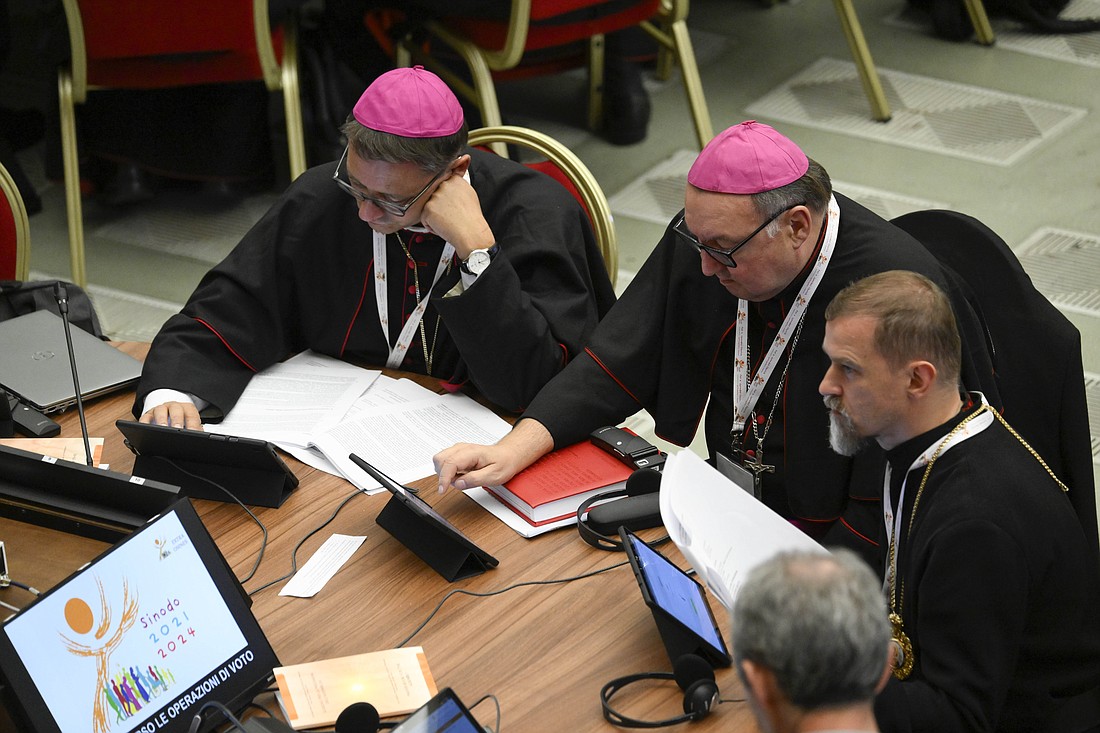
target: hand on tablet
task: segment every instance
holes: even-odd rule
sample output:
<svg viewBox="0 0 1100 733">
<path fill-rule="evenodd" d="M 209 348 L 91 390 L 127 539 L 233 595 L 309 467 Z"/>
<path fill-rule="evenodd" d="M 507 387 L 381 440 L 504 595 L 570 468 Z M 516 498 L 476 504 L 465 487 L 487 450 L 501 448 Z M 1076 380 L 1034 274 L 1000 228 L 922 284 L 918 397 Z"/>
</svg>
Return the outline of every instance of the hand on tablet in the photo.
<svg viewBox="0 0 1100 733">
<path fill-rule="evenodd" d="M 156 406 L 144 413 L 140 418 L 140 422 L 172 427 L 182 427 L 187 429 L 203 431 L 203 427 L 199 412 L 194 404 L 183 402 L 167 402 Z"/>
</svg>

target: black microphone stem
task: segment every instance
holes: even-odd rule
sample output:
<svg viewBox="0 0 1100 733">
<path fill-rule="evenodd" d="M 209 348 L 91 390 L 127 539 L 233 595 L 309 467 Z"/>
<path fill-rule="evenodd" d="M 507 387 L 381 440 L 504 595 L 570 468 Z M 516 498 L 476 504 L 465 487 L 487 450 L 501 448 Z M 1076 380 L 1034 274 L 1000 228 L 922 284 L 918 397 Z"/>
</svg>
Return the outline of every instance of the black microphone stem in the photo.
<svg viewBox="0 0 1100 733">
<path fill-rule="evenodd" d="M 85 452 L 87 465 L 94 467 L 94 463 L 90 446 L 89 438 L 78 375 L 68 316 L 67 292 L 63 283 L 59 281 L 55 284 L 54 293 L 63 323 L 71 370 L 74 386 L 77 406 Z"/>
</svg>

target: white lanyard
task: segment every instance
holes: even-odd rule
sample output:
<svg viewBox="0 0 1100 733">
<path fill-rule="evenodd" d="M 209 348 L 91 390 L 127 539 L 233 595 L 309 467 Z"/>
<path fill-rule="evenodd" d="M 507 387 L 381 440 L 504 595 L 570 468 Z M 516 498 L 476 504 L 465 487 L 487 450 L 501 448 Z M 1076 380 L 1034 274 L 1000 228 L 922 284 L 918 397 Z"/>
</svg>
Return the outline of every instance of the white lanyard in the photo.
<svg viewBox="0 0 1100 733">
<path fill-rule="evenodd" d="M 836 242 L 840 220 L 840 210 L 834 196 L 829 201 L 825 235 L 817 260 L 762 361 L 750 387 L 749 383 L 748 344 L 748 301 L 739 298 L 735 337 L 735 355 L 733 389 L 733 402 L 735 409 L 733 430 L 741 429 L 754 408 L 789 340 L 806 310 L 813 295 L 824 276 Z"/>
<path fill-rule="evenodd" d="M 883 500 L 883 515 L 886 530 L 895 549 L 892 555 L 891 566 L 885 569 L 884 589 L 887 585 L 892 572 L 896 579 L 896 565 L 900 547 L 901 536 L 900 532 L 902 519 L 906 484 L 909 473 L 916 469 L 926 465 L 939 450 L 939 458 L 951 448 L 980 433 L 990 426 L 995 418 L 982 393 L 976 393 L 980 398 L 985 413 L 976 416 L 955 433 L 946 436 L 932 445 L 920 455 L 916 459 L 907 471 L 900 490 L 897 511 L 895 512 L 890 491 L 891 465 L 887 463 L 884 477 Z"/>
<path fill-rule="evenodd" d="M 455 251 L 453 246 L 448 242 L 443 247 L 432 284 L 422 296 L 416 307 L 409 316 L 400 333 L 395 344 L 391 347 L 386 364 L 388 368 L 399 368 L 414 338 L 415 331 L 423 317 L 432 290 L 447 268 Z M 389 339 L 387 256 L 386 255 L 386 236 L 373 230 L 374 265 L 375 275 L 375 293 L 380 325 L 387 344 Z"/>
</svg>

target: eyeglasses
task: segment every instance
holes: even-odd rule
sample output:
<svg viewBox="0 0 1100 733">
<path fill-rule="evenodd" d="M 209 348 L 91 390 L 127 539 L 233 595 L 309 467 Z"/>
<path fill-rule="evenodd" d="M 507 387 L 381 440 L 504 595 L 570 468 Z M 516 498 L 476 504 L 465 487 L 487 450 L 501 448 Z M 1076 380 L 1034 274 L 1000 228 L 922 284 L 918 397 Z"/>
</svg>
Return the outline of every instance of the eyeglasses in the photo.
<svg viewBox="0 0 1100 733">
<path fill-rule="evenodd" d="M 349 149 L 346 147 L 337 166 L 333 176 L 333 181 L 356 200 L 360 204 L 369 202 L 387 213 L 397 217 L 403 217 L 407 212 L 449 168 L 445 168 L 437 173 L 420 192 L 403 203 L 382 200 L 368 196 L 354 187 L 346 180 L 340 177 L 342 171 L 346 171 L 346 161 Z"/>
<path fill-rule="evenodd" d="M 722 265 L 733 268 L 738 267 L 732 255 L 743 247 L 761 231 L 784 213 L 804 203 L 796 203 L 777 212 L 766 220 L 745 238 L 731 248 L 723 249 L 712 247 L 705 245 L 687 228 L 683 214 L 677 219 L 672 228 L 682 241 L 693 247 L 697 252 L 704 251 Z"/>
</svg>

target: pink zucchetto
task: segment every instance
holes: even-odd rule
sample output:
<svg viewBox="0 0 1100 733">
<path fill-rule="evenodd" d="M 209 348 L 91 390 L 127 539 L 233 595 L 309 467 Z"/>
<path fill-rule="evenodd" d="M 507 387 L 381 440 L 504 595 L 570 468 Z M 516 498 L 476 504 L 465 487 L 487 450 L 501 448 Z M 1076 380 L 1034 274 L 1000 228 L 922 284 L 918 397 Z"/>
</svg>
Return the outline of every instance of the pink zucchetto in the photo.
<svg viewBox="0 0 1100 733">
<path fill-rule="evenodd" d="M 760 193 L 778 188 L 798 180 L 807 172 L 809 163 L 807 157 L 799 147 L 768 125 L 749 120 L 726 129 L 707 144 L 688 172 L 688 182 L 697 188 L 714 192 L 743 195 Z"/>
<path fill-rule="evenodd" d="M 438 76 L 419 65 L 409 68 L 398 68 L 380 75 L 363 93 L 353 109 L 354 118 L 365 127 L 403 137 L 420 138 L 432 138 L 449 136 L 459 131 L 464 121 L 463 111 L 453 92 Z"/>
</svg>

